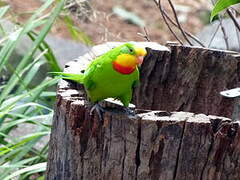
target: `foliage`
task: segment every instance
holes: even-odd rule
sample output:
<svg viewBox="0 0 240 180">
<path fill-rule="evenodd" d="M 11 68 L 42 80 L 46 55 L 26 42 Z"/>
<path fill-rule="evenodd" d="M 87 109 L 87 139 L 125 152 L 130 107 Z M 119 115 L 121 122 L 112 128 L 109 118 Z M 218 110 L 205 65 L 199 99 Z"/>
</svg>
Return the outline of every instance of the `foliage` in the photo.
<svg viewBox="0 0 240 180">
<path fill-rule="evenodd" d="M 210 20 L 211 21 L 212 21 L 214 17 L 222 11 L 226 9 L 232 5 L 239 3 L 240 3 L 240 0 L 218 0 L 215 5 L 211 13 Z"/>
<path fill-rule="evenodd" d="M 3 180 L 13 179 L 15 176 L 19 179 L 29 179 L 30 176 L 38 174 L 37 179 L 44 179 L 40 172 L 44 172 L 46 168 L 46 164 L 48 145 L 46 145 L 36 148 L 39 140 L 50 133 L 50 126 L 53 113 L 51 106 L 52 100 L 55 96 L 55 92 L 51 91 L 50 87 L 55 85 L 57 80 L 46 76 L 43 80 L 39 80 L 38 84 L 33 86 L 32 83 L 39 74 L 40 69 L 44 64 L 48 64 L 51 71 L 59 71 L 61 70 L 51 50 L 44 41 L 44 39 L 64 6 L 64 0 L 55 1 L 53 0 L 46 0 L 42 6 L 35 12 L 23 26 L 19 26 L 12 32 L 5 32 L 3 27 L 0 28 L 2 37 L 0 41 L 1 45 L 0 54 L 0 136 L 0 179 Z M 10 57 L 13 56 L 15 48 L 20 45 L 23 36 L 28 36 L 32 41 L 32 45 L 24 56 L 18 62 L 10 63 Z M 36 128 L 33 133 L 27 134 L 20 137 L 16 137 L 12 134 L 13 129 L 17 127 L 24 128 L 26 124 L 30 124 Z M 0 19 L 7 13 L 9 6 L 4 6 L 0 8 Z M 35 33 L 36 28 L 41 28 L 40 33 Z M 52 11 L 46 15 L 46 12 L 49 12 L 49 7 Z"/>
<path fill-rule="evenodd" d="M 67 26 L 72 38 L 73 39 L 77 41 L 83 42 L 88 45 L 93 45 L 93 43 L 89 36 L 87 36 L 83 31 L 82 32 L 80 28 L 75 26 L 73 21 L 69 15 L 65 15 L 63 18 L 64 21 Z"/>
</svg>

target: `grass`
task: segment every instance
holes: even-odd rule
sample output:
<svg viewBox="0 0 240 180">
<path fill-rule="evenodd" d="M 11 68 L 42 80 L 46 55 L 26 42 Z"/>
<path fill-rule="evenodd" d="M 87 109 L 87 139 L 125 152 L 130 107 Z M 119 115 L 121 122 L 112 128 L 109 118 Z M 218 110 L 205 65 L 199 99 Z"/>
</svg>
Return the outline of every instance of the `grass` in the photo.
<svg viewBox="0 0 240 180">
<path fill-rule="evenodd" d="M 6 180 L 16 178 L 21 180 L 32 178 L 40 180 L 44 178 L 44 174 L 46 167 L 48 144 L 43 145 L 39 148 L 37 145 L 42 138 L 50 134 L 51 122 L 53 114 L 52 106 L 55 96 L 55 91 L 50 87 L 55 87 L 57 82 L 56 78 L 48 77 L 47 72 L 44 79 L 38 79 L 38 83 L 33 85 L 36 77 L 39 76 L 40 69 L 43 65 L 47 65 L 50 71 L 62 71 L 59 66 L 53 53 L 44 40 L 56 19 L 62 10 L 64 5 L 64 0 L 45 0 L 43 5 L 35 12 L 23 26 L 19 26 L 12 32 L 5 31 L 4 27 L 0 27 L 1 36 L 0 45 L 0 106 L 0 180 Z M 21 41 L 24 36 L 28 37 L 32 40 L 32 44 L 24 56 L 13 63 L 11 59 L 17 46 L 21 45 Z M 35 127 L 33 132 L 17 137 L 14 136 L 13 131 L 16 127 L 21 128 L 29 127 L 26 125 L 31 125 L 30 127 Z M 4 6 L 0 8 L 0 18 L 3 18 L 9 9 L 9 6 Z M 50 8 L 51 12 L 46 15 L 46 10 Z M 35 30 L 40 27 L 40 31 Z"/>
</svg>

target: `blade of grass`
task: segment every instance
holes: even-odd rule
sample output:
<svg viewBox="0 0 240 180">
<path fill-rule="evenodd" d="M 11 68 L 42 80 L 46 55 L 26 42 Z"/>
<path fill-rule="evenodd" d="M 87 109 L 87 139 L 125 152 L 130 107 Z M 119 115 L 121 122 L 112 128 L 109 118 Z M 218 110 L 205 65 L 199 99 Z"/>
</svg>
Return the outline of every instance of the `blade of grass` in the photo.
<svg viewBox="0 0 240 180">
<path fill-rule="evenodd" d="M 48 81 L 46 81 L 41 84 L 37 87 L 31 90 L 30 91 L 20 95 L 12 98 L 5 101 L 4 102 L 1 106 L 0 108 L 0 112 L 3 112 L 10 108 L 12 109 L 15 105 L 16 107 L 16 102 L 17 102 L 22 99 L 28 96 L 30 95 L 28 94 L 36 94 L 46 88 L 53 85 L 54 84 L 58 81 L 58 78 L 53 78 L 55 79 L 52 79 Z M 3 120 L 3 118 L 1 118 L 0 121 L 0 125 L 2 124 Z M 1 140 L 0 142 L 1 144 Z"/>
<path fill-rule="evenodd" d="M 26 123 L 36 124 L 41 125 L 44 127 L 46 126 L 42 123 L 38 121 L 40 121 L 48 118 L 49 115 L 38 115 L 40 116 L 28 117 L 24 118 L 15 120 L 16 121 L 9 121 L 8 123 L 4 123 L 0 129 L 1 132 L 3 132 L 7 129 L 15 126 L 19 124 Z M 50 115 L 52 116 L 52 112 Z"/>
<path fill-rule="evenodd" d="M 36 51 L 39 45 L 45 37 L 49 31 L 57 16 L 58 16 L 62 9 L 64 4 L 64 0 L 61 0 L 58 4 L 51 16 L 44 27 L 43 28 L 35 41 L 34 40 L 33 46 L 24 57 L 19 64 L 16 69 L 16 73 L 18 73 L 28 62 Z M 11 91 L 14 88 L 18 81 L 18 78 L 15 76 L 17 75 L 13 75 L 8 82 L 6 86 L 1 94 L 0 99 L 0 105 L 4 99 Z"/>
<path fill-rule="evenodd" d="M 10 7 L 9 5 L 1 7 L 0 8 L 0 18 L 2 18 L 6 13 Z"/>
<path fill-rule="evenodd" d="M 37 170 L 40 170 L 37 172 L 41 172 L 46 170 L 46 164 L 47 166 L 46 162 L 42 163 L 41 163 L 30 166 L 19 170 L 15 172 L 3 179 L 4 180 L 10 180 L 17 176 L 21 175 L 21 174 L 35 170 L 39 169 Z"/>
<path fill-rule="evenodd" d="M 80 28 L 75 26 L 73 21 L 70 17 L 70 16 L 65 15 L 63 18 L 64 21 L 68 28 L 69 32 L 70 32 L 73 39 L 79 41 L 80 41 L 86 44 L 87 45 L 92 45 L 94 44 L 88 35 L 86 35 L 82 30 L 81 32 Z"/>
<path fill-rule="evenodd" d="M 19 144 L 20 144 L 24 147 L 25 147 L 24 149 L 17 154 L 15 156 L 11 161 L 11 162 L 8 163 L 13 164 L 14 164 L 18 162 L 28 153 L 32 151 L 32 147 L 38 142 L 41 137 L 47 134 L 49 134 L 49 132 L 40 132 L 36 133 L 33 133 L 29 135 L 24 136 L 21 138 L 25 138 L 18 143 Z M 5 169 L 5 171 L 0 175 L 0 179 L 2 179 L 8 175 L 6 174 L 8 174 L 13 170 L 11 169 Z"/>
<path fill-rule="evenodd" d="M 42 52 L 46 50 L 47 48 L 47 53 L 44 53 L 44 55 L 47 61 L 50 65 L 52 70 L 57 72 L 62 71 L 61 67 L 59 66 L 58 62 L 51 49 L 45 41 L 43 40 L 41 44 L 40 43 L 39 48 Z M 37 36 L 38 35 L 34 32 L 32 31 L 28 33 L 28 36 L 32 39 L 30 40 L 35 41 Z"/>
<path fill-rule="evenodd" d="M 32 29 L 36 27 L 36 24 L 39 25 L 42 23 L 39 24 L 35 21 L 34 21 L 37 17 L 41 15 L 41 13 L 47 9 L 53 2 L 55 0 L 49 0 L 43 4 L 31 17 L 25 24 L 22 28 L 15 32 L 10 34 L 8 42 L 4 45 L 0 52 L 0 60 L 1 58 L 0 65 L 0 73 L 4 65 L 7 61 L 15 48 L 20 41 L 23 35 Z"/>
<path fill-rule="evenodd" d="M 59 78 L 55 78 L 55 79 L 50 80 L 46 82 L 44 82 L 37 87 L 28 92 L 17 97 L 18 98 L 13 97 L 14 100 L 10 99 L 10 103 L 8 103 L 6 107 L 6 104 L 5 107 L 2 109 L 5 110 L 4 108 L 10 109 L 9 108 L 9 106 L 15 105 L 16 102 L 21 99 L 25 97 L 29 96 L 29 94 L 34 94 L 34 96 L 30 98 L 30 101 L 35 100 L 35 98 L 37 98 L 39 94 L 43 91 L 43 89 L 54 84 L 55 84 L 58 79 Z M 0 137 L 0 143 L 5 143 L 4 138 L 5 137 Z M 26 112 L 27 108 L 25 109 L 24 109 L 20 112 L 24 114 Z M 4 132 L 6 133 L 6 134 L 10 132 L 12 130 L 10 129 Z M 0 126 L 2 122 L 3 122 L 4 118 L 1 118 L 0 121 Z M 0 108 L 0 113 L 1 111 L 1 106 Z M 41 111 L 40 114 L 42 114 Z M 5 115 L 6 117 L 6 114 Z"/>
<path fill-rule="evenodd" d="M 41 66 L 46 62 L 42 61 L 39 61 L 33 60 L 35 61 L 31 63 L 25 68 L 27 72 L 28 69 L 30 69 L 25 76 L 24 78 L 22 75 L 23 78 L 20 77 L 19 79 L 21 79 L 19 84 L 20 86 L 16 92 L 17 94 L 25 90 L 29 90 L 29 86 L 32 81 L 39 71 Z M 23 74 L 23 73 L 24 72 L 20 73 Z"/>
<path fill-rule="evenodd" d="M 240 3 L 240 0 L 218 0 L 214 6 L 213 10 L 212 10 L 210 18 L 210 23 L 217 14 L 225 9 L 226 9 L 230 6 L 235 4 Z"/>
<path fill-rule="evenodd" d="M 25 31 L 24 29 L 24 27 L 18 26 L 18 29 L 15 30 L 15 27 L 13 32 L 13 30 L 10 31 L 6 25 L 6 27 L 1 25 L 3 30 L 6 34 L 6 36 L 1 39 L 0 40 L 0 44 L 2 44 L 8 42 L 13 44 L 16 43 L 16 46 L 14 44 L 14 49 L 18 44 L 19 42 L 23 36 L 23 35 L 27 35 L 25 34 L 33 29 L 40 27 L 46 23 L 47 21 L 47 16 L 45 19 L 41 19 L 43 18 L 41 17 L 33 21 L 32 25 L 27 27 L 26 27 Z M 8 58 L 5 58 L 4 61 L 1 62 L 0 71 L 4 63 L 2 63 L 8 60 Z M 10 54 L 12 53 L 12 49 L 9 53 Z M 1 52 L 7 53 L 4 51 L 0 51 Z M 22 32 L 23 30 L 24 30 L 24 32 Z M 21 34 L 21 37 L 19 37 L 20 36 Z M 15 26 L 17 26 L 16 24 Z M 18 40 L 18 36 L 19 38 Z"/>
<path fill-rule="evenodd" d="M 4 164 L 0 166 L 0 168 L 20 168 L 27 167 L 27 166 L 23 164 L 27 164 L 39 158 L 37 157 L 30 157 L 32 158 L 27 158 L 14 164 Z"/>
</svg>

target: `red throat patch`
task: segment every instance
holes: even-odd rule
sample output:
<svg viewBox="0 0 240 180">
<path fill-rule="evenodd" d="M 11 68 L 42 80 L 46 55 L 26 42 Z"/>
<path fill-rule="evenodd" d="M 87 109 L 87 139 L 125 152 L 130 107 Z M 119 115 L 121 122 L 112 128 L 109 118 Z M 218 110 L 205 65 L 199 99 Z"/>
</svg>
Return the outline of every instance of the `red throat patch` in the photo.
<svg viewBox="0 0 240 180">
<path fill-rule="evenodd" d="M 113 62 L 113 68 L 118 72 L 122 74 L 130 74 L 137 68 L 135 67 L 126 67 L 121 65 L 114 61 Z"/>
</svg>

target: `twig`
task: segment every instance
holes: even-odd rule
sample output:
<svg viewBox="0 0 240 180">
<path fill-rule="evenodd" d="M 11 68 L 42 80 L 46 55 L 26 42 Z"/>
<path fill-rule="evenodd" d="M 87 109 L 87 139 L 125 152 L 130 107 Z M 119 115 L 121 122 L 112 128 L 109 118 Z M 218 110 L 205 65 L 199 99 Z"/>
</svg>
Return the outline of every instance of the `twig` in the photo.
<svg viewBox="0 0 240 180">
<path fill-rule="evenodd" d="M 147 41 L 150 42 L 151 41 L 149 37 L 148 33 L 146 29 L 146 27 L 144 27 L 143 30 L 144 30 L 144 34 L 142 33 L 136 33 L 139 35 Z"/>
<path fill-rule="evenodd" d="M 197 42 L 197 43 L 203 47 L 205 47 L 205 45 L 195 36 L 188 32 L 184 30 L 185 34 Z M 166 12 L 167 11 L 163 10 L 163 13 L 170 22 L 176 27 L 178 27 L 178 26 L 171 18 Z"/>
<path fill-rule="evenodd" d="M 210 47 L 210 43 L 211 44 L 213 39 L 218 31 L 218 30 L 220 26 L 223 33 L 223 37 L 226 45 L 226 49 L 229 50 L 228 37 L 227 37 L 225 29 L 222 23 L 222 17 L 219 15 L 218 14 L 219 20 L 219 24 L 212 38 L 211 39 L 211 40 L 209 44 Z M 211 1 L 214 6 L 215 2 L 212 0 Z"/>
<path fill-rule="evenodd" d="M 177 24 L 179 29 L 180 29 L 181 32 L 186 41 L 187 41 L 192 47 L 193 45 L 188 38 L 185 33 L 182 27 L 181 26 L 181 25 L 178 19 L 177 14 L 173 5 L 171 1 L 172 0 L 168 0 L 169 3 L 172 10 Z"/>
<path fill-rule="evenodd" d="M 226 45 L 226 49 L 229 50 L 229 46 L 228 39 L 225 29 L 222 23 L 222 18 L 220 14 L 219 16 L 219 20 L 221 29 L 223 33 L 223 37 Z"/>
<path fill-rule="evenodd" d="M 144 29 L 145 35 L 146 36 L 144 36 L 146 40 L 150 42 L 150 38 L 148 33 L 146 27 L 142 28 Z"/>
<path fill-rule="evenodd" d="M 208 47 L 209 48 L 210 47 L 212 42 L 216 35 L 220 26 L 220 23 L 219 23 L 214 33 L 209 42 Z"/>
<path fill-rule="evenodd" d="M 166 19 L 166 18 L 163 13 L 163 11 L 160 0 L 158 0 L 158 2 L 155 0 L 153 0 L 159 9 L 160 12 L 162 16 L 165 23 L 170 31 L 173 35 L 179 42 L 182 46 L 183 44 L 182 40 L 180 40 L 173 30 L 171 28 L 167 20 Z"/>
<path fill-rule="evenodd" d="M 239 33 L 237 27 L 235 27 L 237 39 L 238 41 L 239 49 L 240 51 L 240 38 Z"/>
<path fill-rule="evenodd" d="M 237 11 L 234 7 L 230 7 L 227 9 L 230 9 L 234 11 L 237 15 L 240 15 L 240 11 L 239 13 L 238 10 Z"/>
<path fill-rule="evenodd" d="M 70 2 L 70 3 L 65 5 L 63 9 L 65 10 L 70 8 L 76 5 L 76 2 Z"/>
<path fill-rule="evenodd" d="M 235 25 L 238 29 L 240 32 L 240 27 L 239 23 L 238 23 L 236 18 L 235 17 L 229 9 L 227 9 L 227 12 L 230 17 L 231 18 Z"/>
<path fill-rule="evenodd" d="M 235 24 L 235 29 L 238 42 L 239 48 L 240 50 L 240 40 L 239 31 L 237 27 L 236 26 Z M 237 16 L 237 12 L 236 11 L 232 11 L 233 17 L 235 17 L 234 20 Z M 230 12 L 230 9 L 229 10 Z"/>
</svg>

